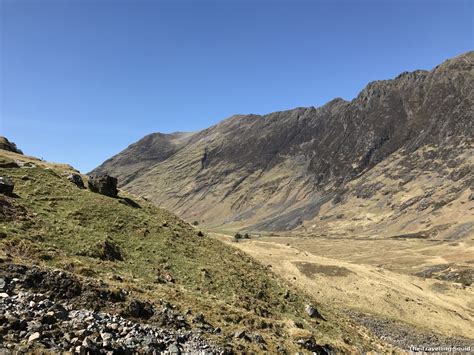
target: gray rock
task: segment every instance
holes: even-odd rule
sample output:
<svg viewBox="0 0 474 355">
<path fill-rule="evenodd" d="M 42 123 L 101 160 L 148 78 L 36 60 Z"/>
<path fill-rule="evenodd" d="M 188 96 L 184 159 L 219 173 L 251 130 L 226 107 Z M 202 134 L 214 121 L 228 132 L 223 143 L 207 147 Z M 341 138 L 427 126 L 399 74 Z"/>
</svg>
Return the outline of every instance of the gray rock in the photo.
<svg viewBox="0 0 474 355">
<path fill-rule="evenodd" d="M 193 319 L 192 322 L 195 323 L 205 323 L 205 318 L 203 314 L 201 313 L 197 314 Z"/>
<path fill-rule="evenodd" d="M 108 325 L 108 328 L 114 331 L 117 331 L 119 328 L 120 327 L 118 323 L 112 323 Z"/>
<path fill-rule="evenodd" d="M 309 305 L 309 304 L 305 306 L 305 310 L 308 315 L 312 318 L 324 319 L 317 309 L 311 305 Z"/>
<path fill-rule="evenodd" d="M 170 345 L 168 348 L 169 355 L 170 354 L 177 355 L 181 354 L 181 351 L 178 345 L 178 344 L 175 343 L 175 344 Z"/>
<path fill-rule="evenodd" d="M 117 179 L 108 175 L 93 175 L 89 177 L 88 186 L 91 191 L 111 197 L 116 197 L 118 193 L 117 186 Z"/>
<path fill-rule="evenodd" d="M 19 168 L 19 166 L 16 162 L 8 160 L 7 161 L 1 160 L 0 161 L 0 168 L 7 168 L 5 169 L 14 168 Z"/>
<path fill-rule="evenodd" d="M 263 344 L 265 343 L 265 341 L 261 335 L 259 334 L 254 334 L 254 340 L 256 343 Z"/>
<path fill-rule="evenodd" d="M 107 341 L 113 338 L 113 335 L 109 333 L 103 332 L 101 333 L 100 334 L 100 335 L 103 341 Z"/>
<path fill-rule="evenodd" d="M 147 302 L 142 302 L 137 300 L 133 300 L 129 303 L 128 308 L 128 312 L 132 317 L 149 319 L 154 314 L 152 305 L 151 304 Z"/>
<path fill-rule="evenodd" d="M 14 183 L 9 179 L 6 177 L 4 177 L 0 176 L 0 193 L 5 195 L 10 196 L 13 194 L 14 187 Z"/>
<path fill-rule="evenodd" d="M 234 335 L 234 337 L 240 339 L 244 340 L 249 341 L 251 340 L 249 336 L 247 334 L 245 330 L 239 330 L 241 331 L 237 331 Z"/>
<path fill-rule="evenodd" d="M 33 342 L 39 339 L 40 339 L 41 335 L 39 332 L 34 332 L 36 333 L 31 334 L 28 339 L 28 342 Z"/>
<path fill-rule="evenodd" d="M 33 332 L 34 332 L 38 331 L 42 329 L 42 323 L 36 320 L 35 321 L 31 321 L 27 323 L 27 327 L 28 331 Z"/>
<path fill-rule="evenodd" d="M 31 162 L 27 162 L 18 160 L 15 160 L 15 162 L 19 167 L 24 168 L 35 168 L 36 166 L 37 165 Z"/>
<path fill-rule="evenodd" d="M 67 175 L 67 179 L 78 187 L 82 189 L 86 188 L 85 187 L 83 180 L 80 174 L 74 173 Z"/>
</svg>

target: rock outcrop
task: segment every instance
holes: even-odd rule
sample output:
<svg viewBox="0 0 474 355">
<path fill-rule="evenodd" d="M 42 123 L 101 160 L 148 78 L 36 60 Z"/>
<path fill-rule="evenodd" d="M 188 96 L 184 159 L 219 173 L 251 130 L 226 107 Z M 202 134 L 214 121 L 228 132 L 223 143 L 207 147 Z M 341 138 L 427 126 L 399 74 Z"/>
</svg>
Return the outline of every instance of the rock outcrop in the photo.
<svg viewBox="0 0 474 355">
<path fill-rule="evenodd" d="M 80 174 L 74 173 L 72 173 L 67 176 L 67 178 L 68 180 L 77 186 L 77 187 L 82 189 L 85 188 L 83 180 Z"/>
<path fill-rule="evenodd" d="M 14 183 L 8 178 L 0 176 L 0 194 L 8 195 L 9 196 L 13 194 L 14 187 Z"/>
<path fill-rule="evenodd" d="M 114 177 L 105 174 L 103 175 L 93 175 L 89 176 L 88 186 L 91 191 L 105 195 L 111 197 L 116 197 L 118 193 L 117 186 L 117 179 Z"/>
<path fill-rule="evenodd" d="M 20 154 L 24 154 L 23 153 L 20 149 L 19 150 L 15 143 L 9 141 L 6 137 L 0 136 L 0 149 Z"/>
</svg>

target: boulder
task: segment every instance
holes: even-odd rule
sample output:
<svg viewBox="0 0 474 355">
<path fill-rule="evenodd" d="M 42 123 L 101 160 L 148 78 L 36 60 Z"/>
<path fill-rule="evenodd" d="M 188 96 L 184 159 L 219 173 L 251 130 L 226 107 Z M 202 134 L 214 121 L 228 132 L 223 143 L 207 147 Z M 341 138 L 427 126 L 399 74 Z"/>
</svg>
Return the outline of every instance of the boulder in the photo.
<svg viewBox="0 0 474 355">
<path fill-rule="evenodd" d="M 74 173 L 67 175 L 67 179 L 74 184 L 79 188 L 84 189 L 85 187 L 83 180 L 80 174 Z"/>
<path fill-rule="evenodd" d="M 98 255 L 102 260 L 117 261 L 115 260 L 122 261 L 123 261 L 123 258 L 122 253 L 118 245 L 116 245 L 113 241 L 105 240 L 104 242 L 100 243 L 97 245 Z"/>
<path fill-rule="evenodd" d="M 6 195 L 11 195 L 13 194 L 14 184 L 11 180 L 5 177 L 0 176 L 0 193 Z"/>
<path fill-rule="evenodd" d="M 307 350 L 308 350 L 314 354 L 319 354 L 323 355 L 328 354 L 332 354 L 335 352 L 333 348 L 330 345 L 326 344 L 322 346 L 318 344 L 314 338 L 315 337 L 309 337 L 311 338 L 303 339 L 299 339 L 296 343 L 303 348 Z"/>
<path fill-rule="evenodd" d="M 19 168 L 19 165 L 12 160 L 7 158 L 1 157 L 0 158 L 0 168 Z"/>
<path fill-rule="evenodd" d="M 40 339 L 41 335 L 39 332 L 34 332 L 36 333 L 31 334 L 28 339 L 28 342 L 32 342 L 37 340 Z"/>
<path fill-rule="evenodd" d="M 305 306 L 305 310 L 309 317 L 314 318 L 324 319 L 317 309 L 311 305 L 309 305 L 309 304 Z"/>
<path fill-rule="evenodd" d="M 193 319 L 192 322 L 195 323 L 205 323 L 205 318 L 203 314 L 201 313 L 197 314 Z"/>
<path fill-rule="evenodd" d="M 168 348 L 167 352 L 170 354 L 176 355 L 180 355 L 181 353 L 181 351 L 177 343 L 172 343 Z"/>
<path fill-rule="evenodd" d="M 142 302 L 135 299 L 129 303 L 129 304 L 127 308 L 127 312 L 129 315 L 133 317 L 147 319 L 154 315 L 153 307 L 150 303 L 146 302 Z"/>
<path fill-rule="evenodd" d="M 94 175 L 89 177 L 88 186 L 91 191 L 111 197 L 116 197 L 118 192 L 117 187 L 117 179 L 108 175 Z"/>
<path fill-rule="evenodd" d="M 251 339 L 247 334 L 245 330 L 238 330 L 234 335 L 234 337 L 238 339 L 242 339 L 248 341 L 252 340 Z"/>
</svg>

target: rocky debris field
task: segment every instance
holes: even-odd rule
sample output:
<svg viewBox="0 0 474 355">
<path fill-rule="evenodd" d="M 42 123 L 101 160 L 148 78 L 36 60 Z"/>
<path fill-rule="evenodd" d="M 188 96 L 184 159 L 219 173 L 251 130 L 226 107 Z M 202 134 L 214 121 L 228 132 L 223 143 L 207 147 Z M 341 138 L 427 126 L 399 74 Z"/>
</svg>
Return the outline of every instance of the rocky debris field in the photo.
<svg viewBox="0 0 474 355">
<path fill-rule="evenodd" d="M 23 353 L 30 353 L 38 350 L 58 352 L 64 351 L 81 354 L 111 354 L 154 353 L 174 354 L 187 353 L 226 354 L 228 350 L 209 344 L 201 335 L 201 331 L 191 330 L 184 317 L 177 315 L 170 305 L 162 300 L 162 309 L 157 309 L 150 304 L 133 299 L 124 308 L 121 315 L 95 310 L 89 310 L 77 307 L 85 301 L 78 299 L 78 288 L 85 286 L 69 282 L 69 293 L 60 293 L 64 278 L 68 274 L 60 271 L 47 271 L 36 268 L 28 268 L 17 265 L 2 266 L 0 270 L 0 353 L 13 351 Z M 47 285 L 46 279 L 56 282 L 59 287 L 45 292 L 35 292 Z M 159 322 L 147 324 L 140 318 L 147 319 L 153 316 L 167 326 L 158 326 Z M 37 284 L 31 283 L 34 278 L 43 280 Z M 11 271 L 7 276 L 3 276 L 7 270 Z"/>
<path fill-rule="evenodd" d="M 401 349 L 409 350 L 411 346 L 424 347 L 458 347 L 474 349 L 474 340 L 461 337 L 449 337 L 431 332 L 424 332 L 416 330 L 412 327 L 396 323 L 387 319 L 379 319 L 369 315 L 353 311 L 347 311 L 348 316 L 358 323 L 364 326 L 380 339 Z"/>
</svg>

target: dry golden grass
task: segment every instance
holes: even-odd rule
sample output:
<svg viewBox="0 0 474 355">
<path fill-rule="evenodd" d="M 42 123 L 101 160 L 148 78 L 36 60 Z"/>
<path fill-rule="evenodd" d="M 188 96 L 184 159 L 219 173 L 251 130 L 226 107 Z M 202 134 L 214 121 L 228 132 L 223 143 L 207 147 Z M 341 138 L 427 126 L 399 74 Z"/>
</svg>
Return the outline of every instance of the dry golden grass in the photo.
<svg viewBox="0 0 474 355">
<path fill-rule="evenodd" d="M 266 265 L 271 265 L 272 270 L 289 281 L 296 287 L 312 294 L 323 304 L 331 303 L 343 310 L 349 309 L 408 324 L 423 331 L 440 333 L 449 336 L 473 337 L 474 331 L 474 295 L 472 287 L 467 287 L 454 283 L 431 279 L 424 279 L 410 275 L 391 271 L 387 268 L 375 266 L 389 260 L 397 269 L 397 262 L 407 270 L 407 260 L 394 256 L 395 251 L 383 246 L 383 241 L 362 240 L 358 241 L 342 240 L 335 241 L 324 238 L 300 239 L 296 237 L 265 237 L 257 240 L 243 241 L 234 244 L 247 253 Z M 371 265 L 360 263 L 360 259 L 364 258 L 364 254 L 372 256 Z M 221 239 L 231 242 L 227 236 L 217 236 Z"/>
</svg>

